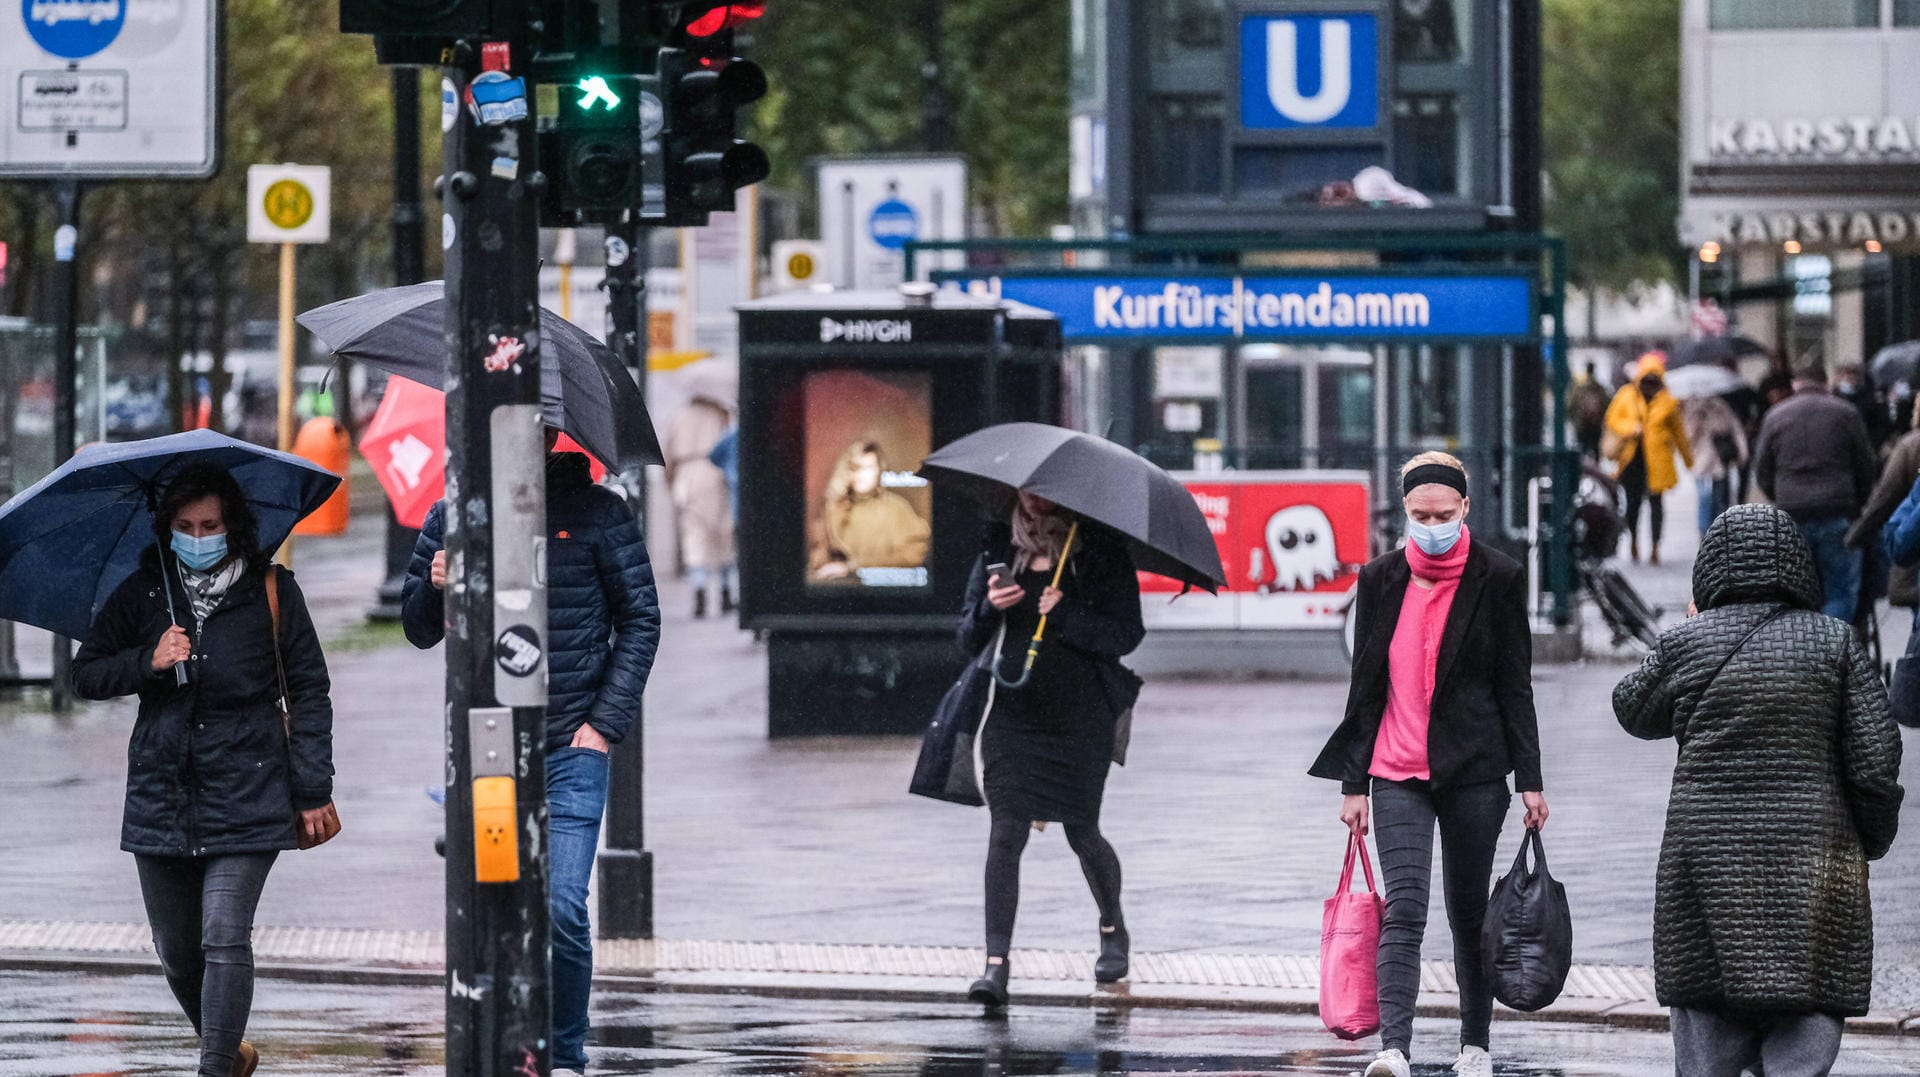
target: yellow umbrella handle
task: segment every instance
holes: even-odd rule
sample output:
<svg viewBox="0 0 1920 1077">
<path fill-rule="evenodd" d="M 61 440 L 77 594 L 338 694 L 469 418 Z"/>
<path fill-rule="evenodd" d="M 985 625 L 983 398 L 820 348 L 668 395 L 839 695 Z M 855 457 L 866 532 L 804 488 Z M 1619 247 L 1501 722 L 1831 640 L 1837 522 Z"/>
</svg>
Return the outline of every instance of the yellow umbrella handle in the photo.
<svg viewBox="0 0 1920 1077">
<path fill-rule="evenodd" d="M 1021 675 L 1017 680 L 1006 680 L 996 668 L 995 675 L 1002 685 L 1009 688 L 1023 687 L 1028 681 L 1039 652 L 1039 646 L 1045 634 L 1048 616 L 1044 613 L 1040 619 L 1029 645 Z M 1072 525 L 1056 562 L 1051 587 L 1057 589 L 1061 579 L 1067 558 L 1073 547 L 1077 535 L 1078 523 L 1077 518 Z"/>
</svg>

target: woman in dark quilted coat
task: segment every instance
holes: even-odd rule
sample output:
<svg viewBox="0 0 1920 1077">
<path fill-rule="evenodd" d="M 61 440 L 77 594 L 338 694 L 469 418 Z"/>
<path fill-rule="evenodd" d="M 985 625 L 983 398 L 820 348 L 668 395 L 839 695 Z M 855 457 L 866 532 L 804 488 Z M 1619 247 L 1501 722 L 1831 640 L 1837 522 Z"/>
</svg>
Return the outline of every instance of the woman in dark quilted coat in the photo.
<svg viewBox="0 0 1920 1077">
<path fill-rule="evenodd" d="M 1742 504 L 1722 515 L 1705 536 L 1692 574 L 1696 614 L 1663 634 L 1652 654 L 1614 690 L 1615 715 L 1627 731 L 1643 739 L 1675 738 L 1678 754 L 1658 870 L 1654 941 L 1658 999 L 1672 1009 L 1677 1072 L 1685 1077 L 1737 1077 L 1744 1067 L 1762 1065 L 1768 1077 L 1827 1073 L 1838 1054 L 1844 1016 L 1867 1013 L 1874 955 L 1867 863 L 1887 853 L 1898 824 L 1901 741 L 1887 711 L 1886 691 L 1849 625 L 1819 613 L 1822 591 L 1808 548 L 1788 514 L 1769 506 Z"/>
</svg>

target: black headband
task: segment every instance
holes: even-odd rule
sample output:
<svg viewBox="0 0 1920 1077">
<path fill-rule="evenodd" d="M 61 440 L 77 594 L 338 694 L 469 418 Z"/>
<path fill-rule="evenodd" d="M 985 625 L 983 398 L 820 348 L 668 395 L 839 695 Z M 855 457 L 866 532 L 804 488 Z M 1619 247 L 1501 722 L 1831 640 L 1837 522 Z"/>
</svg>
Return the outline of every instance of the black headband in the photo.
<svg viewBox="0 0 1920 1077">
<path fill-rule="evenodd" d="M 1433 463 L 1424 463 L 1403 474 L 1403 497 L 1421 485 L 1440 484 L 1454 489 L 1464 497 L 1468 492 L 1466 475 L 1459 469 L 1448 465 Z"/>
</svg>

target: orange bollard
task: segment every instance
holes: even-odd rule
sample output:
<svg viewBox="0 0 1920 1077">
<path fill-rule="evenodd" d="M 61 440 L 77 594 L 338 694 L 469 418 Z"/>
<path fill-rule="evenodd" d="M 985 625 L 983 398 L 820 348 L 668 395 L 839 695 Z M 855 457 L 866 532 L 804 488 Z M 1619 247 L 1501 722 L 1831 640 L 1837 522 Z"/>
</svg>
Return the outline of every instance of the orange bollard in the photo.
<svg viewBox="0 0 1920 1077">
<path fill-rule="evenodd" d="M 292 534 L 299 536 L 336 536 L 346 533 L 349 520 L 349 504 L 348 487 L 350 439 L 346 428 L 333 418 L 316 417 L 306 422 L 299 431 L 293 450 L 294 454 L 341 476 L 343 480 L 332 496 L 318 509 L 299 523 Z"/>
</svg>

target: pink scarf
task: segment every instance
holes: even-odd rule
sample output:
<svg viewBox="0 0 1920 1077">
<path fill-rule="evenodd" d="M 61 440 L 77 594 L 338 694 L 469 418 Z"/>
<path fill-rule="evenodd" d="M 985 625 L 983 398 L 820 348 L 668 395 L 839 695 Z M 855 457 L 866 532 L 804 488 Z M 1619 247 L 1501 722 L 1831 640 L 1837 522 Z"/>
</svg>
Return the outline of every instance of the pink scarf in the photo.
<svg viewBox="0 0 1920 1077">
<path fill-rule="evenodd" d="M 1414 576 L 1434 581 L 1420 640 L 1403 640 L 1396 635 L 1391 645 L 1394 649 L 1416 645 L 1420 646 L 1425 674 L 1424 689 L 1429 704 L 1435 688 L 1438 655 L 1447 620 L 1470 549 L 1471 539 L 1469 529 L 1463 525 L 1459 539 L 1446 553 L 1436 556 L 1427 554 L 1410 540 L 1405 545 L 1406 556 Z M 1419 586 L 1409 580 L 1409 587 Z"/>
</svg>

